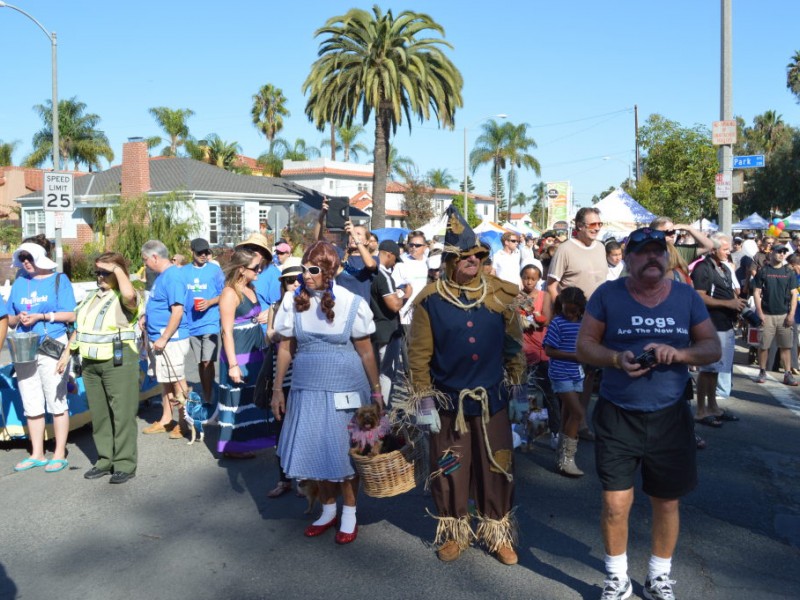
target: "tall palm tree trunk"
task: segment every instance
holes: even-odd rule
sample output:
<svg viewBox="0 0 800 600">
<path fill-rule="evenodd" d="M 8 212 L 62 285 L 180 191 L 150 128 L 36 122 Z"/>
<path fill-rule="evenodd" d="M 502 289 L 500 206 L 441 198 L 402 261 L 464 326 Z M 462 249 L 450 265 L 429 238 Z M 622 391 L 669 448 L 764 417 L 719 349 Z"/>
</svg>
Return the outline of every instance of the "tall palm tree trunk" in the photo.
<svg viewBox="0 0 800 600">
<path fill-rule="evenodd" d="M 330 138 L 331 156 L 331 160 L 334 161 L 336 160 L 336 144 L 335 127 L 333 121 L 330 124 Z"/>
<path fill-rule="evenodd" d="M 374 157 L 375 161 L 373 175 L 373 189 L 372 194 L 373 206 L 371 224 L 371 229 L 379 229 L 385 227 L 385 202 L 387 179 L 389 148 L 389 111 L 384 108 L 376 112 L 375 143 Z"/>
</svg>

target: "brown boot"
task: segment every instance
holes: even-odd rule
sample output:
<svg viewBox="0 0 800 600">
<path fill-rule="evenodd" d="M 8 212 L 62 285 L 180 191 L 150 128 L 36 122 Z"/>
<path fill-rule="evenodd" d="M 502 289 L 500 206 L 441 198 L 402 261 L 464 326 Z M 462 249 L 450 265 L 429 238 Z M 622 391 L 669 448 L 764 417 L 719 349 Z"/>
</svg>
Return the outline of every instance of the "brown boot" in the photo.
<svg viewBox="0 0 800 600">
<path fill-rule="evenodd" d="M 513 547 L 509 545 L 506 545 L 501 547 L 497 550 L 495 555 L 500 562 L 505 565 L 514 565 L 518 563 L 518 556 Z"/>
<path fill-rule="evenodd" d="M 570 438 L 562 434 L 560 441 L 557 460 L 557 469 L 560 474 L 570 477 L 579 477 L 584 475 L 584 472 L 579 469 L 575 462 L 575 458 L 577 451 L 578 442 L 577 438 Z"/>
<path fill-rule="evenodd" d="M 442 544 L 437 551 L 438 558 L 444 562 L 451 562 L 457 560 L 462 552 L 462 550 L 454 540 L 449 540 Z"/>
</svg>

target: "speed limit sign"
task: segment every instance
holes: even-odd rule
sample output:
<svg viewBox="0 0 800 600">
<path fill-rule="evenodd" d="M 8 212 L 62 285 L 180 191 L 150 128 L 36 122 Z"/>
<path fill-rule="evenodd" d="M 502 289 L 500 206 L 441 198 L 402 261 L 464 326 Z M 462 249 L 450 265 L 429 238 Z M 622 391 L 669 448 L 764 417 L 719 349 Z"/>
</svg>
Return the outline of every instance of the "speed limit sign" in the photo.
<svg viewBox="0 0 800 600">
<path fill-rule="evenodd" d="M 68 212 L 74 211 L 73 183 L 73 174 L 62 172 L 44 172 L 43 205 L 45 211 Z"/>
</svg>

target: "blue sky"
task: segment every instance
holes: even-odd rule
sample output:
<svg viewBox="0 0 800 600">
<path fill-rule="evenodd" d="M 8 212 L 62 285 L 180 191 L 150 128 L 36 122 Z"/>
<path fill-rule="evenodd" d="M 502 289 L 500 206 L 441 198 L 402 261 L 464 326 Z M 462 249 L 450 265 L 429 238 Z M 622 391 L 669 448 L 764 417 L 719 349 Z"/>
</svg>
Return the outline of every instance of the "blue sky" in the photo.
<svg viewBox="0 0 800 600">
<path fill-rule="evenodd" d="M 393 140 L 401 155 L 412 157 L 422 174 L 433 168 L 447 169 L 459 182 L 463 177 L 463 129 L 466 125 L 470 150 L 484 118 L 504 112 L 512 123 L 529 123 L 544 181 L 571 181 L 577 205 L 588 203 L 592 195 L 624 180 L 634 156 L 634 104 L 638 105 L 640 125 L 654 112 L 689 126 L 719 120 L 720 0 L 677 0 L 662 2 L 635 0 L 562 2 L 518 0 L 499 4 L 443 1 L 380 4 L 384 9 L 424 11 L 442 25 L 453 48 L 448 54 L 464 76 L 464 106 L 456 115 L 456 131 L 440 130 L 433 121 L 405 123 Z M 280 135 L 293 142 L 298 137 L 315 146 L 326 137 L 307 122 L 301 88 L 321 41 L 312 34 L 329 18 L 356 6 L 370 10 L 372 4 L 333 0 L 196 2 L 140 0 L 129 2 L 15 0 L 10 2 L 35 16 L 48 30 L 58 32 L 59 98 L 77 97 L 103 119 L 99 127 L 109 136 L 118 164 L 126 138 L 161 134 L 147 109 L 151 107 L 191 108 L 190 131 L 199 140 L 211 132 L 241 145 L 244 154 L 255 157 L 266 150 L 266 140 L 250 123 L 251 96 L 266 82 L 282 88 L 292 114 Z M 785 87 L 787 62 L 800 47 L 800 2 L 785 0 L 733 0 L 734 112 L 748 120 L 768 109 L 776 110 L 786 122 L 800 127 L 800 107 Z M 0 52 L 5 57 L 0 88 L 0 140 L 21 142 L 13 157 L 16 165 L 32 150 L 31 137 L 42 125 L 32 106 L 51 98 L 50 45 L 43 33 L 23 15 L 0 8 Z M 488 165 L 474 175 L 478 193 L 489 193 L 490 177 Z M 528 194 L 539 179 L 532 171 L 519 174 L 520 188 Z M 374 128 L 370 122 L 362 142 L 372 148 Z"/>
</svg>

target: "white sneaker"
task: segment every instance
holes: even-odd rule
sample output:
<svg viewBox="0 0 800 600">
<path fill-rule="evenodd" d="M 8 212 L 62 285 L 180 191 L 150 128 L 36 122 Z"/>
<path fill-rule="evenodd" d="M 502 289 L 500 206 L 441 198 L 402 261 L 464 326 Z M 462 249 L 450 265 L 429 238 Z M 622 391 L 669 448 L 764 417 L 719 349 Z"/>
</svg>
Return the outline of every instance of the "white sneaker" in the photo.
<svg viewBox="0 0 800 600">
<path fill-rule="evenodd" d="M 632 587 L 630 578 L 621 579 L 617 576 L 610 576 L 605 579 L 603 592 L 599 600 L 623 600 L 629 598 L 632 593 Z"/>
<path fill-rule="evenodd" d="M 668 574 L 663 574 L 651 579 L 648 575 L 643 590 L 644 597 L 648 600 L 675 600 L 675 596 L 673 592 L 672 586 L 676 581 L 670 579 Z"/>
</svg>

